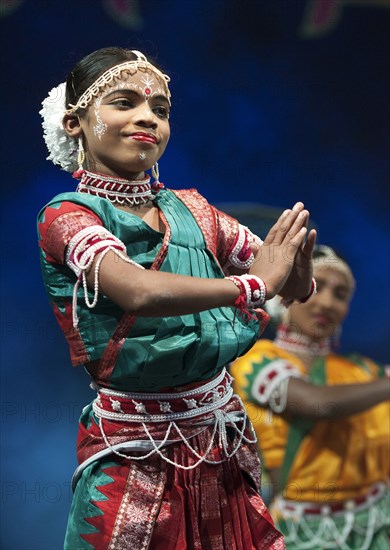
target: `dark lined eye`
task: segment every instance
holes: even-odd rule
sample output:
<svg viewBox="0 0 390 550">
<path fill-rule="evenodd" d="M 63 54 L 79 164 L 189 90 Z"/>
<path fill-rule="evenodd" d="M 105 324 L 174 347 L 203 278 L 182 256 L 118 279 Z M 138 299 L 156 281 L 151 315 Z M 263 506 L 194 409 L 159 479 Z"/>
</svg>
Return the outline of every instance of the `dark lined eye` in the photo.
<svg viewBox="0 0 390 550">
<path fill-rule="evenodd" d="M 164 106 L 157 106 L 153 108 L 153 112 L 159 117 L 165 119 L 165 118 L 169 118 L 169 109 Z"/>
<path fill-rule="evenodd" d="M 342 301 L 346 301 L 348 298 L 349 293 L 347 288 L 344 287 L 334 288 L 334 295 L 336 298 L 337 299 Z"/>
<path fill-rule="evenodd" d="M 126 98 L 118 98 L 120 99 L 116 99 L 111 102 L 111 105 L 113 105 L 120 108 L 132 108 L 134 105 L 134 103 L 130 100 Z"/>
</svg>

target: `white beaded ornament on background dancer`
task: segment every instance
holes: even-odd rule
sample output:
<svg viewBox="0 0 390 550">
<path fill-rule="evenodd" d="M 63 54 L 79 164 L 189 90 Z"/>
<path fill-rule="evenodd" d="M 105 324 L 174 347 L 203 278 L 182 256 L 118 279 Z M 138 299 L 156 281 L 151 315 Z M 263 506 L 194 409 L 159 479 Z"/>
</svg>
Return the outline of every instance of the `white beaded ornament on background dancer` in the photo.
<svg viewBox="0 0 390 550">
<path fill-rule="evenodd" d="M 350 267 L 342 258 L 338 257 L 334 251 L 328 246 L 323 245 L 317 245 L 316 250 L 321 254 L 313 259 L 313 270 L 324 269 L 329 269 L 337 271 L 343 275 L 346 279 L 348 285 L 349 291 L 351 297 L 355 289 L 356 283 Z"/>
</svg>

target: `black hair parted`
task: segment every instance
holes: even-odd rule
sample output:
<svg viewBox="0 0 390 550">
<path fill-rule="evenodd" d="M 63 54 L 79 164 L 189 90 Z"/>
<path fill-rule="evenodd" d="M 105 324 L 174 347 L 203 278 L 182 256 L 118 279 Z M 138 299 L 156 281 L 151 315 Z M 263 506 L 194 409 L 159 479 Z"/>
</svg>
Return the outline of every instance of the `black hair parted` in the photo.
<svg viewBox="0 0 390 550">
<path fill-rule="evenodd" d="M 75 105 L 80 97 L 93 83 L 98 78 L 107 70 L 126 61 L 133 61 L 138 58 L 131 50 L 119 47 L 106 47 L 98 50 L 94 51 L 83 58 L 78 62 L 68 76 L 66 83 L 66 105 L 68 109 L 71 104 Z M 160 67 L 150 58 L 147 60 L 157 68 Z"/>
</svg>

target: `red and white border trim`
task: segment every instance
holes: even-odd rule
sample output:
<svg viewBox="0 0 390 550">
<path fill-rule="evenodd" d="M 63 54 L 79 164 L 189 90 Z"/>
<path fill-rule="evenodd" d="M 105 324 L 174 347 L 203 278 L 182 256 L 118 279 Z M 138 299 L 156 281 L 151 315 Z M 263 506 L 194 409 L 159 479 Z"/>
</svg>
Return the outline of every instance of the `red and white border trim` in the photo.
<svg viewBox="0 0 390 550">
<path fill-rule="evenodd" d="M 251 395 L 256 401 L 262 405 L 267 405 L 276 413 L 280 413 L 284 411 L 287 403 L 288 380 L 293 377 L 298 378 L 303 378 L 303 376 L 293 365 L 282 359 L 278 359 L 271 362 L 259 372 L 254 381 L 251 388 Z"/>
</svg>

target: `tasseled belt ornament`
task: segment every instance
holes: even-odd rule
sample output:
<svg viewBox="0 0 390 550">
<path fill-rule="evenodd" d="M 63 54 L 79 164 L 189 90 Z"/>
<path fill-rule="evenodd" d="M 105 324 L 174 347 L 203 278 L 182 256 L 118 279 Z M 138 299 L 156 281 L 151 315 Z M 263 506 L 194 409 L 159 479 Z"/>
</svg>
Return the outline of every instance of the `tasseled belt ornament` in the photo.
<svg viewBox="0 0 390 550">
<path fill-rule="evenodd" d="M 239 397 L 233 394 L 232 378 L 224 368 L 219 375 L 208 383 L 186 391 L 171 393 L 138 393 L 122 392 L 104 388 L 98 388 L 98 395 L 93 403 L 93 410 L 99 422 L 100 431 L 108 449 L 116 455 L 132 460 L 143 460 L 156 453 L 167 462 L 186 470 L 196 468 L 201 462 L 220 463 L 235 455 L 242 443 L 256 443 L 256 438 L 249 422 L 243 405 Z M 117 422 L 129 425 L 135 424 L 138 428 L 142 426 L 145 437 L 140 446 L 143 450 L 150 449 L 147 453 L 140 456 L 139 452 L 135 455 L 120 452 L 111 445 L 104 429 L 105 422 Z M 161 451 L 165 446 L 182 440 L 197 460 L 188 467 L 172 461 Z M 191 428 L 200 428 L 196 435 L 206 430 L 211 431 L 207 448 L 199 452 L 190 443 L 184 432 L 191 424 Z M 222 460 L 211 459 L 211 453 L 217 444 L 222 454 Z M 165 436 L 156 441 L 152 432 L 158 427 L 159 434 L 164 423 Z M 235 431 L 233 442 L 227 435 L 227 426 Z M 233 397 L 236 405 L 232 408 L 226 407 Z M 138 450 L 133 440 L 128 448 Z"/>
</svg>

